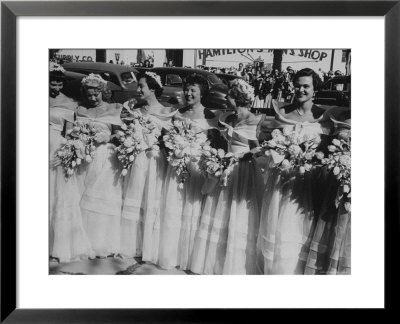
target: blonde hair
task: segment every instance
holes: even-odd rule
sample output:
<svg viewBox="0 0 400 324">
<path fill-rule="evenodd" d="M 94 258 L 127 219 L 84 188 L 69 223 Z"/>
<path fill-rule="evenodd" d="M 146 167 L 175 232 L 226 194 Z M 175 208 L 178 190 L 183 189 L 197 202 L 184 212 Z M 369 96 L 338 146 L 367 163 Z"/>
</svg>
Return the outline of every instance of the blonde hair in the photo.
<svg viewBox="0 0 400 324">
<path fill-rule="evenodd" d="M 104 91 L 107 87 L 107 81 L 106 81 L 98 74 L 94 74 L 92 73 L 85 77 L 81 80 L 82 86 L 84 89 L 93 88 L 97 89 L 100 91 Z"/>
<path fill-rule="evenodd" d="M 228 95 L 233 98 L 237 106 L 244 107 L 249 107 L 253 102 L 255 97 L 254 94 L 254 89 L 252 86 L 242 79 L 236 79 L 231 82 L 229 92 L 228 90 Z"/>
</svg>

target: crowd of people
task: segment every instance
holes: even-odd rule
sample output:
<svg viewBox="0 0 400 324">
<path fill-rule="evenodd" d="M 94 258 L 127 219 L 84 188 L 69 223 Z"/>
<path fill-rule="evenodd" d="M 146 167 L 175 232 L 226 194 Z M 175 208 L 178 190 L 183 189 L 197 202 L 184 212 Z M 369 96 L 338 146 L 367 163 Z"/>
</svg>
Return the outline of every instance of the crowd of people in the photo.
<svg viewBox="0 0 400 324">
<path fill-rule="evenodd" d="M 259 90 L 252 86 L 254 80 L 237 79 L 231 83 L 226 99 L 232 111 L 218 113 L 204 107 L 202 103 L 208 92 L 208 83 L 201 75 L 193 74 L 185 78 L 183 87 L 187 106 L 178 110 L 163 106 L 158 100 L 164 88 L 159 76 L 149 70 L 138 75 L 138 91 L 145 104 L 135 107 L 105 101 L 102 94 L 107 91 L 107 83 L 99 75 L 91 74 L 82 79 L 82 99 L 77 102 L 65 96 L 62 91 L 65 80 L 63 67 L 50 63 L 50 231 L 49 250 L 50 258 L 62 263 L 90 258 L 137 258 L 165 269 L 176 268 L 196 274 L 349 274 L 351 270 L 350 209 L 351 194 L 349 173 L 350 143 L 350 114 L 348 110 L 338 109 L 324 110 L 313 104 L 313 96 L 319 85 L 319 77 L 312 69 L 304 69 L 290 75 L 294 93 L 294 101 L 281 109 L 274 105 L 275 119 L 268 120 L 250 111 Z"/>
</svg>

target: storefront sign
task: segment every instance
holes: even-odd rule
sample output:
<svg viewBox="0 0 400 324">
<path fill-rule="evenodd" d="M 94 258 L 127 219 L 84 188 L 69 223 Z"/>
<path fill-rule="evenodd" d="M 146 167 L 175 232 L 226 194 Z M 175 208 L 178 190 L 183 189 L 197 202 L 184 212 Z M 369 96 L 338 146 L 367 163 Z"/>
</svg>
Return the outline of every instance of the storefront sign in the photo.
<svg viewBox="0 0 400 324">
<path fill-rule="evenodd" d="M 302 57 L 310 59 L 317 61 L 321 61 L 327 57 L 328 57 L 328 53 L 325 52 L 320 50 L 306 49 L 289 49 L 287 50 L 283 50 L 283 54 Z M 268 52 L 272 53 L 274 51 L 272 50 L 268 50 Z"/>
<path fill-rule="evenodd" d="M 64 60 L 70 62 L 92 62 L 94 61 L 92 57 L 93 56 L 89 56 L 71 55 L 64 55 L 56 54 L 56 58 L 62 60 Z"/>
<path fill-rule="evenodd" d="M 199 59 L 218 56 L 237 54 L 244 54 L 256 52 L 257 53 L 268 52 L 266 53 L 271 53 L 275 50 L 269 49 L 270 50 L 256 49 L 202 49 L 198 51 L 198 55 Z M 283 54 L 302 57 L 310 59 L 317 61 L 321 61 L 328 57 L 328 53 L 324 51 L 311 49 L 290 49 L 288 50 L 283 50 Z"/>
<path fill-rule="evenodd" d="M 203 50 L 198 50 L 198 56 L 200 60 L 204 57 L 211 57 L 227 55 L 236 54 L 238 53 L 241 54 L 249 53 L 258 52 L 258 53 L 263 52 L 263 49 L 213 49 L 201 49 Z"/>
</svg>

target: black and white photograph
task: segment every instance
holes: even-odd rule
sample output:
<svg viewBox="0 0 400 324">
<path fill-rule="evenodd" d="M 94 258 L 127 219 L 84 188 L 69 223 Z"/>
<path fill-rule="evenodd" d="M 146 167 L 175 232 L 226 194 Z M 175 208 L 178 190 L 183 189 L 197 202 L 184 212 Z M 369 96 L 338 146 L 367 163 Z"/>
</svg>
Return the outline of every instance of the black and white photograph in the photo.
<svg viewBox="0 0 400 324">
<path fill-rule="evenodd" d="M 195 49 L 125 48 L 117 49 L 73 48 L 50 49 L 49 57 L 49 275 L 351 275 L 351 48 L 293 48 Z"/>
</svg>

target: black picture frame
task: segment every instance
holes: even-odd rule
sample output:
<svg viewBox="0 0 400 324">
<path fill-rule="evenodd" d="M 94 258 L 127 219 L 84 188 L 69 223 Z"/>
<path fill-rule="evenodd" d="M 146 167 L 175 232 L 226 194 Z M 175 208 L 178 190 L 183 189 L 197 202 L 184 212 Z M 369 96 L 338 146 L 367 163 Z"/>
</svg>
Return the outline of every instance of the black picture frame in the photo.
<svg viewBox="0 0 400 324">
<path fill-rule="evenodd" d="M 394 1 L 155 1 L 104 2 L 12 1 L 1 2 L 1 323 L 107 323 L 111 322 L 122 323 L 166 322 L 183 323 L 206 322 L 234 322 L 242 315 L 255 319 L 267 320 L 265 310 L 235 310 L 219 309 L 211 311 L 188 309 L 97 309 L 24 309 L 16 308 L 16 257 L 17 167 L 16 145 L 17 141 L 16 106 L 16 69 L 17 41 L 16 19 L 20 16 L 382 16 L 385 20 L 385 208 L 385 313 L 378 309 L 373 315 L 369 312 L 364 312 L 364 317 L 380 319 L 396 308 L 394 295 L 398 282 L 395 264 L 398 254 L 396 237 L 399 237 L 399 154 L 400 63 L 400 0 Z M 374 257 L 366 261 L 365 271 L 373 267 Z M 373 113 L 382 113 L 378 106 Z M 366 138 L 371 134 L 365 134 Z"/>
</svg>

